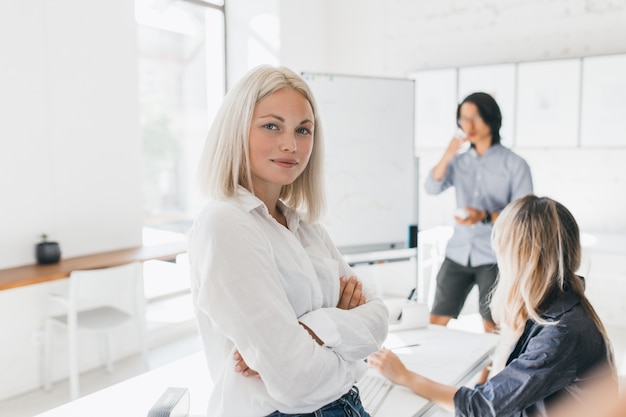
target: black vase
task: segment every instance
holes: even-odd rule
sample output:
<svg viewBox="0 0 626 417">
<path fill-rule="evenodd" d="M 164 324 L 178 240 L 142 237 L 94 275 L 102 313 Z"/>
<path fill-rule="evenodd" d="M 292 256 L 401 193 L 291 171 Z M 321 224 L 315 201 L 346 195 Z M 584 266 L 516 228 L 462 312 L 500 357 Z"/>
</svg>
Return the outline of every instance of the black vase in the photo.
<svg viewBox="0 0 626 417">
<path fill-rule="evenodd" d="M 60 245 L 56 242 L 47 241 L 36 244 L 36 256 L 38 264 L 53 264 L 59 262 L 61 256 Z"/>
</svg>

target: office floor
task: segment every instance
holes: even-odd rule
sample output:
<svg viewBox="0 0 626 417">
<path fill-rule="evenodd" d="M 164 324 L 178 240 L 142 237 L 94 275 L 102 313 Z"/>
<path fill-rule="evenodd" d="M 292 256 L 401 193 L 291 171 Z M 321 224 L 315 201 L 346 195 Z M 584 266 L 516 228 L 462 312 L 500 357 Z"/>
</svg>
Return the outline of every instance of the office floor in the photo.
<svg viewBox="0 0 626 417">
<path fill-rule="evenodd" d="M 54 384 L 50 392 L 38 390 L 5 400 L 0 402 L 0 417 L 32 417 L 48 409 L 60 405 L 69 400 L 69 389 L 67 381 Z M 85 395 L 134 376 L 145 371 L 141 357 L 137 355 L 119 361 L 114 364 L 114 371 L 110 374 L 103 368 L 81 374 L 81 395 Z M 148 354 L 148 362 L 151 370 L 170 362 L 201 350 L 201 344 L 196 332 L 192 330 L 160 345 L 151 349 Z M 609 329 L 609 333 L 613 341 L 619 373 L 622 381 L 626 383 L 626 330 Z M 480 317 L 474 314 L 468 314 L 450 323 L 450 327 L 471 331 L 480 332 L 482 327 Z M 453 414 L 438 409 L 432 417 L 439 417 L 450 416 Z"/>
<path fill-rule="evenodd" d="M 0 417 L 31 417 L 69 401 L 69 383 L 65 381 L 53 384 L 51 391 L 47 392 L 41 389 L 26 393 L 0 402 Z M 81 374 L 80 379 L 81 396 L 94 392 L 139 374 L 146 371 L 144 363 L 140 355 L 135 355 L 125 359 L 115 362 L 113 372 L 109 374 L 104 367 Z M 151 370 L 173 361 L 201 350 L 201 344 L 196 331 L 191 331 L 148 351 L 148 365 Z"/>
</svg>

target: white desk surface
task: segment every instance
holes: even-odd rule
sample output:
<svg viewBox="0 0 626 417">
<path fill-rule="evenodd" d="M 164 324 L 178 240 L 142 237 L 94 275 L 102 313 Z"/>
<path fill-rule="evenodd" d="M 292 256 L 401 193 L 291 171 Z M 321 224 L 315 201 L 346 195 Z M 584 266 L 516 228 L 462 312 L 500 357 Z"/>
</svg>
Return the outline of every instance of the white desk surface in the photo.
<svg viewBox="0 0 626 417">
<path fill-rule="evenodd" d="M 489 363 L 498 341 L 498 335 L 473 333 L 432 325 L 425 329 L 411 330 L 390 333 L 385 345 L 399 356 L 408 369 L 415 371 L 435 381 L 449 385 L 461 386 L 467 382 Z M 427 415 L 435 405 L 404 387 L 394 386 L 374 417 L 411 417 Z"/>
<path fill-rule="evenodd" d="M 209 394 L 212 386 L 203 353 L 199 352 L 154 370 L 150 371 L 50 410 L 35 417 L 72 417 L 76 416 L 105 417 L 140 417 L 147 416 L 149 410 L 169 386 L 188 388 L 190 393 L 190 417 L 205 416 Z M 497 342 L 497 336 L 465 332 L 438 326 L 430 326 L 426 329 L 421 329 L 390 333 L 385 346 L 393 349 L 402 359 L 408 367 L 436 381 L 452 385 L 461 385 L 469 380 L 488 362 Z M 400 417 L 425 415 L 433 404 L 402 387 L 395 386 L 376 415 Z M 401 347 L 415 344 L 419 346 Z"/>
<path fill-rule="evenodd" d="M 174 387 L 188 388 L 190 393 L 190 416 L 197 417 L 206 415 L 209 394 L 213 385 L 211 381 L 203 352 L 198 352 L 169 364 L 147 372 L 42 413 L 35 417 L 146 417 L 150 409 L 157 401 L 167 388 Z"/>
</svg>

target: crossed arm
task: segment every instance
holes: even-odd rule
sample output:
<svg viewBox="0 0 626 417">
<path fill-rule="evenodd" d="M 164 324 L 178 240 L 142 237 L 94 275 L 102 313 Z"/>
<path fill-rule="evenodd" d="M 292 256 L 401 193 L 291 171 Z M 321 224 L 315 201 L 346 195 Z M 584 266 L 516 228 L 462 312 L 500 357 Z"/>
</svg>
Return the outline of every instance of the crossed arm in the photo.
<svg viewBox="0 0 626 417">
<path fill-rule="evenodd" d="M 362 291 L 362 283 L 354 276 L 349 278 L 343 277 L 340 278 L 340 295 L 337 308 L 347 310 L 357 307 L 366 303 L 366 299 Z M 233 358 L 235 362 L 235 371 L 247 377 L 259 377 L 258 372 L 252 369 L 250 369 L 239 352 L 240 351 L 235 351 Z M 321 347 L 325 343 L 307 326 L 303 322 L 299 323 Z"/>
</svg>

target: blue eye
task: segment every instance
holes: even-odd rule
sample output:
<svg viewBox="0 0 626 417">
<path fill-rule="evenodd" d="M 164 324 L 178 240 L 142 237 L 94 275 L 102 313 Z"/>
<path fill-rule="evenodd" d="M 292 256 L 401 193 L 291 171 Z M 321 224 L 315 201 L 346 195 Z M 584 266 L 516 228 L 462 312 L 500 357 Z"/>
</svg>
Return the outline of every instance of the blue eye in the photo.
<svg viewBox="0 0 626 417">
<path fill-rule="evenodd" d="M 311 130 L 306 128 L 301 128 L 297 129 L 297 132 L 304 135 L 309 135 L 311 134 Z"/>
<path fill-rule="evenodd" d="M 273 123 L 268 123 L 264 125 L 263 126 L 263 127 L 270 130 L 275 130 L 279 128 Z"/>
</svg>

